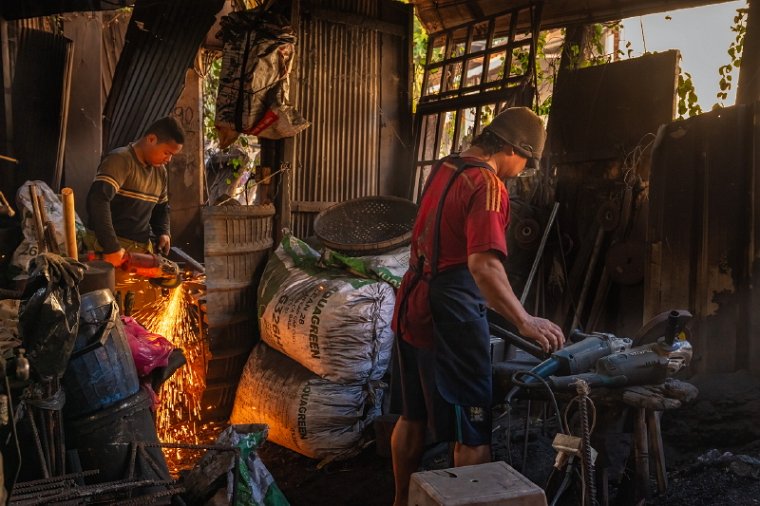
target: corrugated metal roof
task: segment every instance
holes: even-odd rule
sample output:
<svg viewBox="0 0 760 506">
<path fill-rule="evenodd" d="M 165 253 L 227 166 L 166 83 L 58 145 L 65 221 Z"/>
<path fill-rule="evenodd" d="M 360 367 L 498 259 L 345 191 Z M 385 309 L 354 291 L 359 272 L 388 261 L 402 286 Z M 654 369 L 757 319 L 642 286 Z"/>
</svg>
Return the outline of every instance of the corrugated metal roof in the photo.
<svg viewBox="0 0 760 506">
<path fill-rule="evenodd" d="M 581 23 L 595 23 L 616 20 L 653 13 L 712 4 L 723 3 L 729 0 L 630 0 L 626 1 L 616 0 L 545 0 L 542 15 L 542 29 L 555 28 Z M 466 22 L 490 16 L 498 12 L 540 2 L 533 0 L 410 0 L 415 7 L 417 13 L 428 34 L 455 27 Z M 518 30 L 529 26 L 527 18 Z"/>
<path fill-rule="evenodd" d="M 151 122 L 170 113 L 180 95 L 185 79 L 185 71 L 191 66 L 200 45 L 215 19 L 215 15 L 222 7 L 224 0 L 169 0 L 162 2 L 147 0 L 137 0 L 127 31 L 124 48 L 117 66 L 104 111 L 104 138 L 107 151 L 126 144 L 136 139 Z"/>
</svg>

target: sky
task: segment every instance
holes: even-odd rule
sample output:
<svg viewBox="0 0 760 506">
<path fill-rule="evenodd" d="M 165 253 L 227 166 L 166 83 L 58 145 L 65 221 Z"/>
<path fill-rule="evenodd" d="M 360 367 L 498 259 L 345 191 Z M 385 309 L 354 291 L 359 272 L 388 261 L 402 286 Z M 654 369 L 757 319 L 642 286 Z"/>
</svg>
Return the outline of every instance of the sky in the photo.
<svg viewBox="0 0 760 506">
<path fill-rule="evenodd" d="M 679 49 L 682 57 L 681 70 L 691 74 L 699 104 L 706 113 L 719 101 L 716 95 L 719 90 L 720 77 L 718 70 L 720 66 L 729 64 L 731 59 L 727 51 L 735 37 L 735 33 L 731 29 L 737 8 L 746 7 L 746 1 L 742 0 L 714 5 L 655 14 L 623 20 L 623 27 L 621 49 L 626 50 L 624 42 L 631 41 L 632 56 L 640 56 L 644 51 L 659 52 L 671 49 Z M 724 105 L 729 106 L 734 104 L 739 70 L 734 68 L 732 86 Z"/>
</svg>

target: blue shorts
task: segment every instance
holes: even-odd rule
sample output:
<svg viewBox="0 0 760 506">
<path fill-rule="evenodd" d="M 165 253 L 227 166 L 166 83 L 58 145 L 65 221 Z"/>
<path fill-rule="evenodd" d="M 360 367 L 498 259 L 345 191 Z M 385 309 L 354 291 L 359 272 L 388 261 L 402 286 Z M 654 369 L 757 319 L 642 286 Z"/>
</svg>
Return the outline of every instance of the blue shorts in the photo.
<svg viewBox="0 0 760 506">
<path fill-rule="evenodd" d="M 435 348 L 431 350 L 416 348 L 401 339 L 397 339 L 395 354 L 402 393 L 404 417 L 411 420 L 426 420 L 436 441 L 455 441 L 471 446 L 490 444 L 492 429 L 491 403 L 492 395 L 490 340 L 485 306 L 479 291 L 466 268 L 458 268 L 441 273 L 430 283 L 431 310 L 435 328 Z"/>
</svg>

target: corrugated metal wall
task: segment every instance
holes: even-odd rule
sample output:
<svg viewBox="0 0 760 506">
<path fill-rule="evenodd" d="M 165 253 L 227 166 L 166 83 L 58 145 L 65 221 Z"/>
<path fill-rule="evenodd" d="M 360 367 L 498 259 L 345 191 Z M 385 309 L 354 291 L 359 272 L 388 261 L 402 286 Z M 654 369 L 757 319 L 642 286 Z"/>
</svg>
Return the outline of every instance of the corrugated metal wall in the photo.
<svg viewBox="0 0 760 506">
<path fill-rule="evenodd" d="M 381 187 L 381 99 L 382 87 L 392 79 L 382 79 L 382 35 L 378 30 L 360 25 L 334 21 L 318 11 L 323 9 L 359 15 L 366 19 L 378 19 L 380 2 L 373 0 L 323 0 L 302 3 L 298 34 L 297 59 L 292 78 L 296 93 L 294 105 L 313 125 L 295 138 L 295 166 L 293 172 L 291 190 L 293 232 L 301 238 L 312 234 L 312 223 L 316 213 L 333 203 L 362 196 L 379 194 Z"/>
<path fill-rule="evenodd" d="M 104 111 L 104 128 L 106 151 L 125 145 L 138 137 L 151 122 L 170 113 L 181 93 L 184 82 L 186 69 L 190 67 L 205 36 L 215 20 L 215 15 L 221 8 L 224 0 L 175 0 L 160 2 L 140 0 L 135 5 L 126 35 L 124 48 L 118 62 Z"/>
<path fill-rule="evenodd" d="M 125 36 L 131 13 L 131 11 L 116 11 L 103 14 L 103 37 L 101 49 L 101 76 L 103 97 L 107 97 L 110 91 L 113 78 L 119 58 L 125 43 Z"/>
</svg>

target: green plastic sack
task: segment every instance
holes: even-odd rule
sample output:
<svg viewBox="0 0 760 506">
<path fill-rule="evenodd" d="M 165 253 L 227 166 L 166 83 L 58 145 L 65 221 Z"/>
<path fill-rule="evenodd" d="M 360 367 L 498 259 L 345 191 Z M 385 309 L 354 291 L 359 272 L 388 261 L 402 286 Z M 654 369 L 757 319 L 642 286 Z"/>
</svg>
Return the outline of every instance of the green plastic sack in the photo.
<svg viewBox="0 0 760 506">
<path fill-rule="evenodd" d="M 263 424 L 250 424 L 246 425 L 233 425 L 224 430 L 217 439 L 217 444 L 234 446 L 240 449 L 240 458 L 237 471 L 238 475 L 236 481 L 232 479 L 233 468 L 228 471 L 228 497 L 232 496 L 233 482 L 235 487 L 235 502 L 233 506 L 289 506 L 289 503 L 269 472 L 257 455 L 256 451 L 266 439 L 268 434 L 268 427 Z"/>
</svg>

